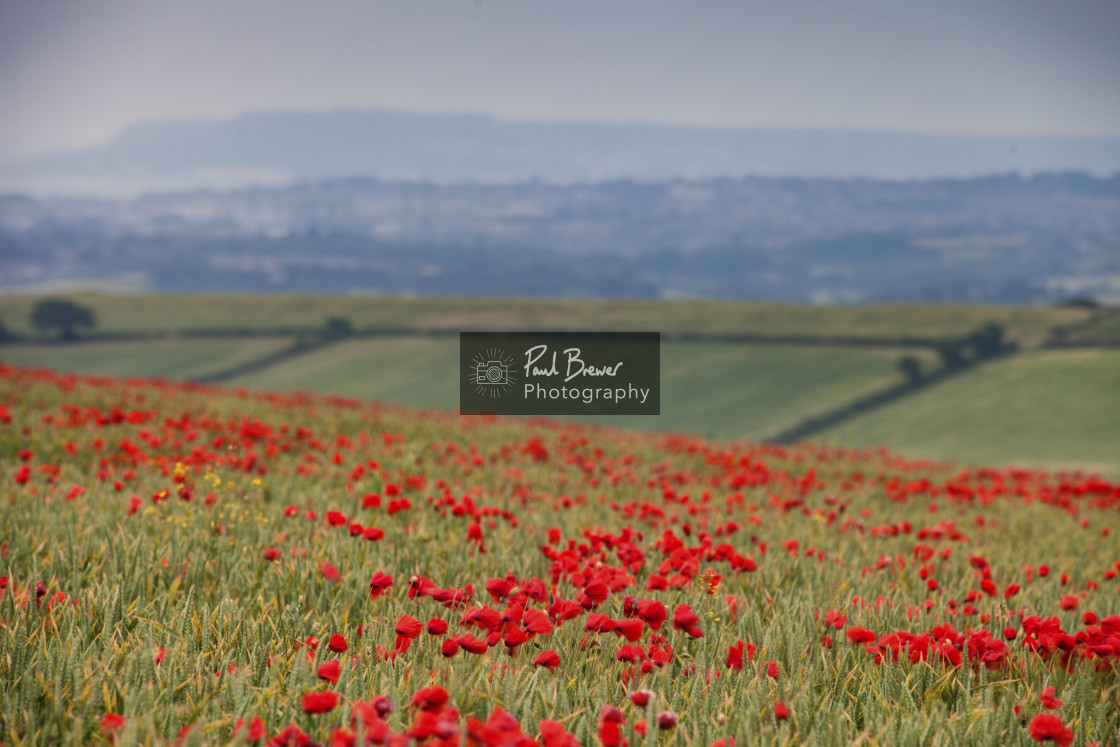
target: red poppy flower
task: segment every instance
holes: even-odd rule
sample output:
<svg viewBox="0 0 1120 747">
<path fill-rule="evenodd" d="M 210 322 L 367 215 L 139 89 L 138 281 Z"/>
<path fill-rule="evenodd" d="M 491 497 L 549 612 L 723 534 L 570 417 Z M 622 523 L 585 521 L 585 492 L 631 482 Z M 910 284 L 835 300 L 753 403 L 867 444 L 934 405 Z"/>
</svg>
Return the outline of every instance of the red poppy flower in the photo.
<svg viewBox="0 0 1120 747">
<path fill-rule="evenodd" d="M 543 667 L 548 668 L 550 672 L 554 672 L 556 668 L 560 665 L 560 659 L 556 651 L 549 649 L 541 652 L 534 660 L 533 665 L 536 667 Z"/>
<path fill-rule="evenodd" d="M 381 695 L 375 695 L 369 704 L 374 708 L 376 713 L 379 717 L 383 718 L 394 710 L 394 707 L 388 697 Z"/>
<path fill-rule="evenodd" d="M 765 671 L 768 676 L 773 679 L 777 680 L 779 677 L 779 670 L 778 666 L 776 662 L 771 661 L 766 664 Z"/>
<path fill-rule="evenodd" d="M 287 727 L 275 735 L 270 741 L 278 745 L 301 747 L 310 747 L 315 744 L 308 735 L 298 728 L 294 723 Z"/>
<path fill-rule="evenodd" d="M 533 609 L 525 610 L 523 617 L 523 623 L 526 631 L 530 633 L 545 635 L 553 632 L 554 628 L 547 615 L 539 610 Z"/>
<path fill-rule="evenodd" d="M 100 725 L 100 733 L 109 738 L 111 742 L 115 741 L 115 734 L 125 726 L 125 719 L 122 715 L 111 713 L 106 713 Z"/>
<path fill-rule="evenodd" d="M 525 614 L 525 610 L 523 606 L 516 602 L 512 602 L 501 614 L 501 619 L 503 623 L 517 625 L 521 624 Z"/>
<path fill-rule="evenodd" d="M 752 659 L 757 647 L 752 644 L 737 640 L 736 645 L 729 648 L 725 661 L 726 666 L 733 670 L 738 671 L 743 668 L 744 660 L 744 653 L 746 653 L 746 661 L 748 662 Z"/>
<path fill-rule="evenodd" d="M 281 556 L 280 551 L 275 548 L 270 548 L 265 549 L 262 553 L 262 556 L 265 560 L 273 562 L 277 561 Z"/>
<path fill-rule="evenodd" d="M 582 596 L 586 599 L 587 603 L 584 607 L 596 606 L 606 600 L 609 595 L 609 588 L 603 582 L 592 582 L 583 589 Z"/>
<path fill-rule="evenodd" d="M 438 712 L 449 702 L 449 695 L 445 689 L 438 685 L 433 685 L 416 691 L 410 703 L 410 706 L 426 712 Z"/>
<path fill-rule="evenodd" d="M 592 612 L 586 617 L 584 631 L 601 633 L 608 632 L 614 628 L 614 621 L 605 615 L 597 612 Z"/>
<path fill-rule="evenodd" d="M 677 630 L 681 630 L 693 638 L 699 638 L 703 636 L 703 632 L 699 626 L 699 619 L 692 610 L 690 605 L 682 604 L 676 607 L 673 614 L 673 628 Z"/>
<path fill-rule="evenodd" d="M 264 739 L 267 735 L 263 720 L 258 716 L 254 716 L 250 722 L 246 738 L 250 742 L 255 742 Z M 235 721 L 234 734 L 235 736 L 241 732 L 245 725 L 243 719 L 239 718 Z"/>
<path fill-rule="evenodd" d="M 560 722 L 550 719 L 543 719 L 537 724 L 540 731 L 540 741 L 541 747 L 580 747 L 580 743 L 576 737 L 566 731 Z"/>
<path fill-rule="evenodd" d="M 404 636 L 408 638 L 415 638 L 419 636 L 423 630 L 423 626 L 421 622 L 412 616 L 406 615 L 402 615 L 398 620 L 395 627 L 395 631 L 397 635 Z"/>
<path fill-rule="evenodd" d="M 473 609 L 466 611 L 462 618 L 462 624 L 473 624 L 486 630 L 491 631 L 500 628 L 502 623 L 501 613 L 487 606 L 481 608 Z"/>
<path fill-rule="evenodd" d="M 606 705 L 601 707 L 599 720 L 601 724 L 605 722 L 614 723 L 624 723 L 625 719 L 621 711 L 617 707 Z"/>
<path fill-rule="evenodd" d="M 1055 688 L 1052 686 L 1047 686 L 1042 692 L 1040 696 L 1040 700 L 1045 709 L 1054 710 L 1060 708 L 1065 701 L 1055 698 Z"/>
<path fill-rule="evenodd" d="M 511 590 L 514 588 L 514 583 L 507 579 L 503 578 L 488 578 L 484 585 L 487 591 L 495 601 L 500 601 L 510 595 Z"/>
<path fill-rule="evenodd" d="M 573 600 L 563 599 L 559 599 L 549 606 L 547 610 L 549 617 L 558 622 L 562 622 L 576 618 L 581 614 L 582 609 L 578 603 Z M 528 617 L 528 610 L 525 615 Z"/>
<path fill-rule="evenodd" d="M 511 650 L 529 640 L 529 635 L 519 627 L 508 626 L 503 637 L 504 644 Z"/>
<path fill-rule="evenodd" d="M 472 635 L 464 633 L 450 637 L 458 646 L 470 653 L 476 655 L 481 655 L 486 653 L 488 649 L 488 645 L 486 641 L 480 640 Z"/>
<path fill-rule="evenodd" d="M 600 717 L 599 728 L 599 737 L 603 747 L 619 747 L 623 742 L 621 734 L 621 730 L 618 722 L 604 720 Z"/>
<path fill-rule="evenodd" d="M 349 648 L 345 638 L 341 634 L 336 634 L 331 636 L 328 643 L 328 648 L 337 653 L 344 652 Z"/>
<path fill-rule="evenodd" d="M 320 574 L 328 581 L 332 583 L 340 583 L 342 579 L 340 574 L 337 568 L 327 561 L 321 561 L 318 567 Z"/>
<path fill-rule="evenodd" d="M 645 628 L 645 623 L 639 619 L 616 620 L 613 628 L 615 633 L 624 637 L 630 642 L 636 642 L 641 638 Z"/>
<path fill-rule="evenodd" d="M 426 629 L 429 634 L 435 636 L 445 635 L 448 631 L 448 624 L 446 621 L 439 618 L 432 618 L 427 625 Z"/>
<path fill-rule="evenodd" d="M 877 638 L 876 634 L 868 629 L 857 626 L 853 626 L 847 629 L 846 636 L 852 643 L 859 644 L 874 642 Z"/>
<path fill-rule="evenodd" d="M 395 627 L 396 636 L 395 649 L 398 653 L 402 653 L 407 652 L 413 639 L 417 638 L 423 630 L 423 624 L 415 618 L 408 615 L 402 615 L 398 620 Z"/>
<path fill-rule="evenodd" d="M 725 658 L 725 665 L 730 669 L 734 671 L 741 671 L 744 664 L 744 642 L 740 640 L 735 645 L 730 647 Z"/>
<path fill-rule="evenodd" d="M 392 577 L 382 572 L 378 571 L 373 574 L 369 582 L 371 599 L 377 599 L 389 589 L 393 586 L 394 581 Z"/>
<path fill-rule="evenodd" d="M 643 661 L 647 656 L 646 650 L 639 644 L 623 644 L 616 653 L 616 660 L 634 663 Z"/>
<path fill-rule="evenodd" d="M 1039 742 L 1052 741 L 1061 747 L 1068 747 L 1073 741 L 1074 736 L 1073 732 L 1069 727 L 1065 726 L 1059 717 L 1048 713 L 1039 713 L 1030 721 L 1029 731 L 1032 738 Z"/>
<path fill-rule="evenodd" d="M 630 693 L 630 699 L 633 704 L 641 708 L 647 707 L 652 701 L 656 697 L 655 693 L 647 689 L 642 689 Z"/>
<path fill-rule="evenodd" d="M 774 704 L 774 713 L 777 720 L 785 720 L 789 718 L 790 712 L 788 708 L 783 702 L 779 700 Z"/>
<path fill-rule="evenodd" d="M 340 674 L 340 662 L 336 660 L 330 660 L 320 664 L 317 671 L 317 676 L 321 679 L 325 680 L 333 684 L 337 684 Z"/>
<path fill-rule="evenodd" d="M 664 730 L 668 730 L 674 728 L 679 718 L 678 714 L 672 711 L 662 711 L 657 714 L 656 718 L 659 729 Z"/>
<path fill-rule="evenodd" d="M 339 694 L 331 691 L 319 692 L 308 693 L 304 695 L 302 705 L 303 712 L 307 714 L 320 714 L 327 713 L 334 710 L 337 706 L 339 699 Z"/>
<path fill-rule="evenodd" d="M 20 485 L 26 485 L 30 479 L 31 471 L 28 465 L 21 465 L 16 472 L 14 476 L 15 482 Z"/>
<path fill-rule="evenodd" d="M 662 624 L 667 618 L 667 610 L 664 604 L 657 600 L 647 599 L 637 601 L 637 611 L 638 617 L 647 623 L 652 630 L 656 631 L 660 630 Z"/>
</svg>

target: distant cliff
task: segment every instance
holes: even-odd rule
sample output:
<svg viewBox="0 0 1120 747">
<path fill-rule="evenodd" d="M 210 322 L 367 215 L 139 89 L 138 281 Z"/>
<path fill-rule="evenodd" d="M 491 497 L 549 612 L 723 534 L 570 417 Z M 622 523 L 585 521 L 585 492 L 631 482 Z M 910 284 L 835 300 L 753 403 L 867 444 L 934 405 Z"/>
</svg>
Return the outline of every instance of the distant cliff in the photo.
<svg viewBox="0 0 1120 747">
<path fill-rule="evenodd" d="M 923 179 L 1009 173 L 1028 174 L 1074 170 L 1102 176 L 1120 172 L 1120 138 L 945 136 L 860 131 L 732 129 L 630 125 L 510 122 L 479 115 L 414 114 L 386 111 L 279 112 L 248 113 L 228 120 L 163 121 L 131 126 L 102 146 L 6 165 L 0 172 L 0 191 L 37 190 L 93 193 L 111 189 L 124 193 L 170 187 L 231 187 L 359 175 L 440 182 L 511 182 L 535 179 L 564 183 L 617 179 L 736 178 L 748 175 L 823 178 Z"/>
</svg>

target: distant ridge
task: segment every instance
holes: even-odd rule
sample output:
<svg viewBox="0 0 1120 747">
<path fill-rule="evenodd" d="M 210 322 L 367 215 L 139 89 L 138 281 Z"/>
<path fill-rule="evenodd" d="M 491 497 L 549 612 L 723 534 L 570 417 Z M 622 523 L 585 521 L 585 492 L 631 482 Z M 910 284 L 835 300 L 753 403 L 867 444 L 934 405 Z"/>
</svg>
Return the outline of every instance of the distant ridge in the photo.
<svg viewBox="0 0 1120 747">
<path fill-rule="evenodd" d="M 614 179 L 649 180 L 761 176 L 895 179 L 964 178 L 990 174 L 1080 171 L 1103 177 L 1120 172 L 1120 138 L 935 135 L 856 131 L 737 129 L 615 124 L 511 122 L 482 115 L 409 113 L 375 110 L 344 110 L 320 112 L 277 111 L 248 113 L 228 119 L 163 121 L 132 125 L 104 145 L 8 164 L 0 172 L 0 190 L 72 193 L 124 193 L 165 188 L 277 185 L 299 180 L 361 175 L 442 183 L 472 181 L 499 183 L 537 179 L 560 183 L 593 182 Z"/>
</svg>

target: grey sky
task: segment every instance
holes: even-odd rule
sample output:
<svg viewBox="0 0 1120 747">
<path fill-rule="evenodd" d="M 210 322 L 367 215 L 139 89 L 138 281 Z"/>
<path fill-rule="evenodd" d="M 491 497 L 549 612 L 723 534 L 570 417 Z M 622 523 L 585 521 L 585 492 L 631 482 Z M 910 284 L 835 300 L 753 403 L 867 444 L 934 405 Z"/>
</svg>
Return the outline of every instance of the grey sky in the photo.
<svg viewBox="0 0 1120 747">
<path fill-rule="evenodd" d="M 193 0 L 181 3 L 74 0 L 0 0 L 0 158 L 100 143 L 131 122 L 174 117 L 222 117 L 253 109 L 391 108 L 418 111 L 470 111 L 517 119 L 778 127 L 853 128 L 938 133 L 1120 135 L 1120 3 L 1115 0 L 774 0 L 743 2 L 608 0 L 433 1 Z"/>
</svg>

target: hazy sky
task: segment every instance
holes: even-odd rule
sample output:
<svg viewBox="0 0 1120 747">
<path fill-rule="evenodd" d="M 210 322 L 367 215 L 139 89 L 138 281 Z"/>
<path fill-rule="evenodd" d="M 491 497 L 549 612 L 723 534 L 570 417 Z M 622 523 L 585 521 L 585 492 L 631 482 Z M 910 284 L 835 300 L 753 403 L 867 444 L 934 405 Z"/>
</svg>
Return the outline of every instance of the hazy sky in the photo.
<svg viewBox="0 0 1120 747">
<path fill-rule="evenodd" d="M 487 113 L 510 119 L 820 128 L 837 127 L 937 133 L 1120 135 L 1120 3 L 1115 0 L 793 0 L 656 2 L 651 0 L 392 0 L 191 0 L 177 3 L 97 0 L 0 0 L 0 158 L 103 142 L 128 123 L 162 118 L 225 117 L 250 109 L 380 108 Z"/>
</svg>

